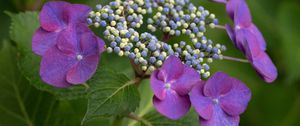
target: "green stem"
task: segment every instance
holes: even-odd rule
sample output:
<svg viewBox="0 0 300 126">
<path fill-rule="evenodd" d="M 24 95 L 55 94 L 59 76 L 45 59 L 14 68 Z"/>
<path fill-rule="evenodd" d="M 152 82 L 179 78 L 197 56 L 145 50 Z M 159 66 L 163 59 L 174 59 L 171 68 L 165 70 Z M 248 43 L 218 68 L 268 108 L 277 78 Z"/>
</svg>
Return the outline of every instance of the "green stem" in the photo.
<svg viewBox="0 0 300 126">
<path fill-rule="evenodd" d="M 28 126 L 33 126 L 33 124 L 30 119 L 28 115 L 24 104 L 19 93 L 19 90 L 17 86 L 13 84 L 13 88 L 14 88 L 16 94 L 16 98 L 18 102 L 19 106 L 24 117 Z"/>
<path fill-rule="evenodd" d="M 144 119 L 144 118 L 138 116 L 133 113 L 130 113 L 127 117 L 130 119 L 134 120 L 138 122 L 141 122 L 147 126 L 153 126 L 149 121 Z"/>
<path fill-rule="evenodd" d="M 215 25 L 215 28 L 226 30 L 226 27 L 222 25 Z"/>
<path fill-rule="evenodd" d="M 228 56 L 223 56 L 223 59 L 228 60 L 240 62 L 245 63 L 249 63 L 249 61 L 245 59 L 242 59 Z"/>
</svg>

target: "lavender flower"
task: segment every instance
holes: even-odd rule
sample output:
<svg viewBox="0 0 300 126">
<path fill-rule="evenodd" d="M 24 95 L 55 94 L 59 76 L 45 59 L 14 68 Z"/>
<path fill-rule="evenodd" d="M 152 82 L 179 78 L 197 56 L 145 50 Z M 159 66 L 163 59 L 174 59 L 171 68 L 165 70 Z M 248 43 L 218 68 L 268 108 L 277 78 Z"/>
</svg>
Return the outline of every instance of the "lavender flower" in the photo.
<svg viewBox="0 0 300 126">
<path fill-rule="evenodd" d="M 253 23 L 252 24 L 251 15 L 247 5 L 245 1 L 241 0 L 237 1 L 238 0 L 230 0 L 227 4 L 227 10 L 233 19 L 234 21 L 234 28 L 232 28 L 228 25 L 226 25 L 226 29 L 230 37 L 234 43 L 237 48 L 242 51 L 261 77 L 267 82 L 271 83 L 272 82 L 277 78 L 277 70 L 275 66 L 272 62 L 272 61 L 265 51 L 266 49 L 266 43 L 261 33 Z M 234 13 L 234 16 L 232 16 L 232 13 Z"/>
<path fill-rule="evenodd" d="M 95 71 L 97 67 L 99 59 L 99 55 L 104 49 L 104 42 L 100 38 L 96 37 L 88 27 L 86 21 L 90 8 L 84 5 L 76 4 L 72 4 L 65 2 L 49 2 L 44 5 L 40 14 L 40 22 L 41 26 L 36 32 L 33 38 L 32 43 L 32 50 L 37 54 L 42 56 L 42 59 L 40 69 L 40 75 L 43 81 L 47 83 L 56 87 L 67 87 L 72 85 L 81 84 L 83 83 L 91 77 Z"/>
<path fill-rule="evenodd" d="M 58 1 L 56 2 L 49 2 L 44 5 L 40 13 L 39 18 L 41 26 L 35 33 L 32 40 L 32 48 L 33 52 L 41 56 L 50 48 L 56 44 L 58 36 L 59 36 L 65 32 L 73 32 L 80 27 L 88 27 L 86 23 L 85 22 L 89 12 L 91 9 L 87 6 L 79 4 L 71 4 L 66 2 Z"/>
<path fill-rule="evenodd" d="M 188 94 L 192 88 L 194 84 L 198 81 L 200 81 L 200 77 L 196 70 L 187 66 L 183 64 L 182 64 L 180 59 L 174 56 L 170 56 L 159 70 L 156 70 L 152 73 L 151 78 L 151 85 L 152 89 L 154 92 L 153 103 L 156 110 L 165 116 L 171 119 L 178 119 L 184 115 L 189 111 L 190 105 L 189 95 Z"/>
<path fill-rule="evenodd" d="M 92 76 L 96 70 L 98 64 L 99 58 L 99 54 L 104 51 L 104 42 L 100 38 L 96 37 L 93 33 L 89 32 L 85 32 L 86 29 L 82 29 L 76 32 L 65 32 L 59 36 L 57 41 L 57 45 L 50 48 L 45 52 L 42 58 L 40 69 L 40 75 L 43 81 L 56 87 L 67 87 L 73 85 L 82 84 Z"/>
<path fill-rule="evenodd" d="M 222 72 L 217 72 L 207 81 L 202 81 L 197 84 L 192 90 L 190 95 L 190 99 L 192 104 L 196 110 L 200 117 L 201 126 L 238 126 L 239 122 L 239 115 L 244 112 L 251 97 L 251 93 L 249 89 L 240 81 L 229 76 Z"/>
</svg>

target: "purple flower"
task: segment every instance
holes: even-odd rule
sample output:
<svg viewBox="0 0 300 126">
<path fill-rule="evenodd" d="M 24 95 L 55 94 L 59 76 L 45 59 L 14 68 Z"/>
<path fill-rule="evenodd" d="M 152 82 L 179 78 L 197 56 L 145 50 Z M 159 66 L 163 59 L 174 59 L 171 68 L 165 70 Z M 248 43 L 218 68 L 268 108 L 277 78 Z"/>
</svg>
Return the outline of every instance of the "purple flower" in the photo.
<svg viewBox="0 0 300 126">
<path fill-rule="evenodd" d="M 154 106 L 158 112 L 167 117 L 174 120 L 178 119 L 184 115 L 189 111 L 190 105 L 189 95 L 188 94 L 192 88 L 194 84 L 198 81 L 200 81 L 200 76 L 198 72 L 192 68 L 183 64 L 180 59 L 174 56 L 170 56 L 159 70 L 154 71 L 151 76 L 151 86 L 154 93 L 153 102 Z"/>
<path fill-rule="evenodd" d="M 91 9 L 87 6 L 79 4 L 71 4 L 66 2 L 60 1 L 56 1 L 58 2 L 49 2 L 44 5 L 39 15 L 39 18 L 41 26 L 36 32 L 33 37 L 32 42 L 32 50 L 37 54 L 42 56 L 46 51 L 57 43 L 57 40 L 58 36 L 59 36 L 65 32 L 70 32 L 75 31 L 79 28 L 84 27 L 88 27 L 86 21 L 87 16 Z"/>
<path fill-rule="evenodd" d="M 48 49 L 44 54 L 42 58 L 40 69 L 40 75 L 43 81 L 56 87 L 66 87 L 83 83 L 87 80 L 93 75 L 96 70 L 98 64 L 99 58 L 99 54 L 104 51 L 104 41 L 97 37 L 91 32 L 86 32 L 87 29 L 80 29 L 80 30 L 61 33 L 57 39 L 57 44 Z"/>
<path fill-rule="evenodd" d="M 201 126 L 238 126 L 239 122 L 239 115 L 245 111 L 248 104 L 251 98 L 251 91 L 240 81 L 229 76 L 222 72 L 217 72 L 207 81 L 202 81 L 195 85 L 191 92 L 190 97 L 191 102 L 193 106 L 196 110 L 200 117 Z"/>
<path fill-rule="evenodd" d="M 266 49 L 266 43 L 261 33 L 256 26 L 252 23 L 251 16 L 249 9 L 245 1 L 243 0 L 230 0 L 227 4 L 227 11 L 232 19 L 234 20 L 234 28 L 226 24 L 226 28 L 227 32 L 237 48 L 242 51 L 261 77 L 267 82 L 271 83 L 272 82 L 277 78 L 277 70 L 275 66 L 270 58 L 265 51 Z"/>
<path fill-rule="evenodd" d="M 227 4 L 227 12 L 228 14 L 234 22 L 234 30 L 232 30 L 236 32 L 236 34 L 245 34 L 245 32 L 249 32 L 250 34 L 254 34 L 254 35 L 258 41 L 256 42 L 258 43 L 261 50 L 265 51 L 266 49 L 266 43 L 261 33 L 256 26 L 252 23 L 252 19 L 251 14 L 246 2 L 243 0 L 229 0 Z M 239 46 L 243 45 L 240 40 L 245 39 L 242 37 L 238 37 L 237 39 L 239 40 L 235 41 L 235 45 L 239 48 Z M 228 28 L 228 25 L 227 26 Z"/>
</svg>

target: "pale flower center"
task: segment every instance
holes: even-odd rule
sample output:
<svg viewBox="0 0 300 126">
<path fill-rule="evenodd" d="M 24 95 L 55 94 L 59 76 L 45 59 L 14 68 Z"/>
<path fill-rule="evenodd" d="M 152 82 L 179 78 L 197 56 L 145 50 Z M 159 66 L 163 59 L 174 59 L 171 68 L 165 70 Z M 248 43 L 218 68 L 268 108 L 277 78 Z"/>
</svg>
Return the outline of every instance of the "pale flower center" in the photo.
<svg viewBox="0 0 300 126">
<path fill-rule="evenodd" d="M 216 98 L 212 100 L 214 104 L 218 104 L 219 102 L 220 101 Z"/>
<path fill-rule="evenodd" d="M 171 84 L 170 83 L 166 83 L 164 86 L 165 88 L 169 90 L 170 88 L 171 90 Z"/>
<path fill-rule="evenodd" d="M 76 56 L 77 61 L 78 60 L 79 61 L 83 59 L 83 56 L 79 54 Z"/>
<path fill-rule="evenodd" d="M 236 25 L 235 28 L 236 30 L 240 30 L 242 28 L 238 25 Z"/>
</svg>

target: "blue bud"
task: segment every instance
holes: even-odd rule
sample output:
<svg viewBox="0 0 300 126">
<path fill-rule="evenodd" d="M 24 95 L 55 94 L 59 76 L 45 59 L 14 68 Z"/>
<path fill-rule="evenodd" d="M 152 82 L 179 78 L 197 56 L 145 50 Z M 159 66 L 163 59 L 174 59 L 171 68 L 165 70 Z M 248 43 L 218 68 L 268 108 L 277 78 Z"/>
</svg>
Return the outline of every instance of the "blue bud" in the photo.
<svg viewBox="0 0 300 126">
<path fill-rule="evenodd" d="M 189 66 L 193 64 L 192 63 L 191 61 L 186 61 L 186 63 L 185 64 Z"/>
<path fill-rule="evenodd" d="M 125 46 L 124 49 L 126 51 L 130 51 L 131 47 L 129 46 Z"/>
<path fill-rule="evenodd" d="M 108 18 L 108 14 L 107 13 L 103 13 L 102 16 L 104 19 Z"/>
<path fill-rule="evenodd" d="M 120 47 L 115 47 L 114 50 L 115 53 L 119 53 L 120 51 Z"/>
<path fill-rule="evenodd" d="M 209 65 L 205 64 L 203 64 L 203 67 L 206 71 L 210 69 Z"/>
<path fill-rule="evenodd" d="M 143 56 L 141 57 L 147 57 L 147 51 L 142 51 L 141 55 Z"/>
<path fill-rule="evenodd" d="M 103 27 L 104 27 L 108 24 L 104 21 L 101 21 L 100 25 Z"/>
<path fill-rule="evenodd" d="M 131 33 L 129 32 L 128 31 L 125 35 L 126 38 L 130 38 L 131 37 Z"/>
<path fill-rule="evenodd" d="M 199 63 L 196 67 L 197 70 L 201 70 L 202 68 L 202 67 Z"/>
<path fill-rule="evenodd" d="M 213 48 L 212 52 L 213 50 L 213 53 L 218 53 L 218 48 Z"/>
<path fill-rule="evenodd" d="M 202 43 L 198 42 L 195 44 L 195 48 L 200 49 L 201 48 L 201 44 Z"/>
<path fill-rule="evenodd" d="M 207 29 L 203 26 L 200 26 L 199 29 L 200 32 L 205 32 L 206 30 Z"/>
<path fill-rule="evenodd" d="M 93 22 L 91 18 L 88 18 L 87 21 L 88 25 L 91 25 Z"/>
<path fill-rule="evenodd" d="M 181 32 L 178 30 L 176 30 L 175 33 L 176 36 L 180 36 Z"/>
<path fill-rule="evenodd" d="M 134 37 L 133 41 L 136 42 L 140 41 L 139 40 L 139 38 L 138 37 Z"/>
<path fill-rule="evenodd" d="M 102 9 L 102 5 L 101 4 L 97 4 L 96 7 L 96 8 L 98 11 Z"/>
<path fill-rule="evenodd" d="M 166 7 L 162 10 L 166 13 L 170 12 L 169 11 L 169 8 Z"/>
<path fill-rule="evenodd" d="M 182 49 L 181 48 L 177 48 L 175 49 L 177 53 L 181 53 L 182 51 Z"/>
<path fill-rule="evenodd" d="M 218 25 L 219 23 L 218 19 L 214 19 L 213 22 L 215 25 Z"/>
<path fill-rule="evenodd" d="M 134 59 L 135 58 L 135 54 L 132 52 L 128 55 L 130 59 Z"/>
<path fill-rule="evenodd" d="M 206 57 L 204 56 L 206 55 L 202 52 L 200 52 L 199 56 L 202 58 Z"/>
<path fill-rule="evenodd" d="M 213 59 L 220 59 L 219 55 L 215 54 L 213 54 Z"/>
<path fill-rule="evenodd" d="M 182 46 L 183 48 L 186 44 L 186 42 L 182 41 L 180 43 L 181 48 Z"/>
<path fill-rule="evenodd" d="M 164 60 L 164 56 L 163 55 L 159 55 L 158 58 L 160 60 Z"/>
<path fill-rule="evenodd" d="M 152 65 L 153 64 L 156 62 L 156 58 L 154 57 L 150 57 L 149 61 Z"/>
<path fill-rule="evenodd" d="M 117 46 L 117 43 L 115 42 L 111 42 L 110 46 L 113 48 Z"/>
</svg>

